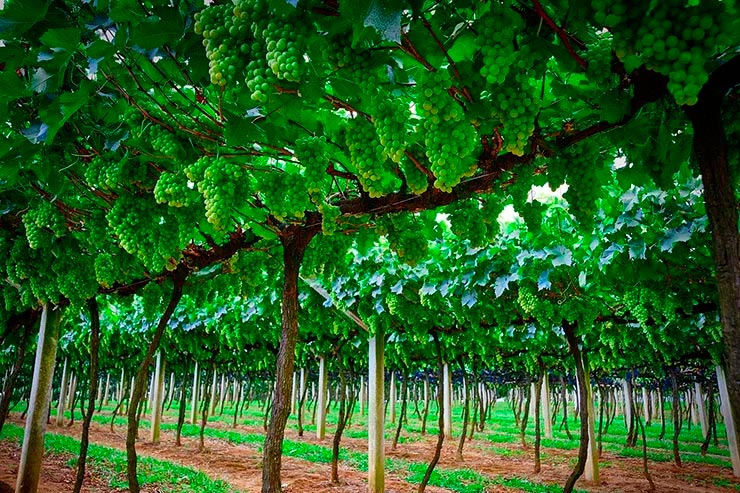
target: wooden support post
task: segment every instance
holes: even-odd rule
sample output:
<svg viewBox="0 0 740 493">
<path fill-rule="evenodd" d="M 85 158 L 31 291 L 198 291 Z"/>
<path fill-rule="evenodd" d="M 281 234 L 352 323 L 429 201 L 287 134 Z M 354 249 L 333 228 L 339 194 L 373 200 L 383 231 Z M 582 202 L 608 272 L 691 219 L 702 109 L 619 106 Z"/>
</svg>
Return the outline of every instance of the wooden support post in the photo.
<svg viewBox="0 0 740 493">
<path fill-rule="evenodd" d="M 368 493 L 385 493 L 384 478 L 385 461 L 384 442 L 384 337 L 382 329 L 378 328 L 375 334 L 369 340 L 368 410 Z"/>
<path fill-rule="evenodd" d="M 328 387 L 326 361 L 324 357 L 320 355 L 319 360 L 319 373 L 318 394 L 316 404 L 317 417 L 316 420 L 316 435 L 317 439 L 322 440 L 326 437 L 326 412 L 328 391 Z"/>
<path fill-rule="evenodd" d="M 44 304 L 41 317 L 34 370 L 24 433 L 24 438 L 16 484 L 16 493 L 37 493 L 44 451 L 44 438 L 51 399 L 54 369 L 59 336 L 59 328 L 61 317 L 61 310 L 52 308 L 48 304 Z"/>
</svg>

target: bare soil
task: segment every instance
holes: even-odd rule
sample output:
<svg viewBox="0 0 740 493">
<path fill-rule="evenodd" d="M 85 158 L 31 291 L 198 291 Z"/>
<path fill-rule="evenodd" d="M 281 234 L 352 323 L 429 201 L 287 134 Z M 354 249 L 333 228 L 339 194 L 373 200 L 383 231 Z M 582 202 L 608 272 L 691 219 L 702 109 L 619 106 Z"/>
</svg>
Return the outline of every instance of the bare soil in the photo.
<svg viewBox="0 0 740 493">
<path fill-rule="evenodd" d="M 137 446 L 138 453 L 199 469 L 211 477 L 224 480 L 243 493 L 259 492 L 261 483 L 261 455 L 255 448 L 206 437 L 205 450 L 199 452 L 197 438 L 184 438 L 182 447 L 174 446 L 174 433 L 163 432 L 160 444 L 147 443 L 147 430 L 142 430 L 142 439 Z M 538 482 L 564 484 L 576 459 L 577 451 L 543 448 L 542 473 L 533 474 L 533 449 L 511 444 L 493 444 L 483 438 L 466 444 L 463 462 L 455 461 L 456 441 L 446 441 L 438 467 L 473 470 L 491 477 L 516 477 Z M 729 492 L 740 490 L 740 479 L 733 478 L 730 470 L 716 466 L 684 462 L 682 469 L 670 463 L 649 462 L 649 467 L 657 492 L 674 493 L 694 492 L 698 493 Z M 366 491 L 366 474 L 340 464 L 340 485 L 330 484 L 330 466 L 284 456 L 282 463 L 283 490 L 288 493 L 357 493 Z M 601 480 L 599 486 L 581 479 L 576 487 L 595 493 L 636 493 L 649 491 L 649 485 L 643 473 L 641 460 L 621 457 L 605 452 L 601 459 Z M 73 470 L 66 465 L 68 457 L 46 455 L 39 492 L 45 493 L 71 491 L 74 479 Z M 388 441 L 386 451 L 389 457 L 424 463 L 428 462 L 433 453 L 436 437 L 430 436 L 400 444 L 392 451 Z M 13 490 L 20 452 L 19 447 L 6 441 L 0 441 L 0 493 Z M 125 429 L 117 428 L 112 434 L 107 426 L 92 424 L 91 442 L 125 450 Z M 418 487 L 393 474 L 386 474 L 386 492 L 404 493 L 416 491 Z M 319 442 L 311 433 L 299 438 L 293 428 L 286 429 L 286 438 L 331 446 L 331 435 Z M 105 485 L 103 479 L 92 476 L 86 480 L 86 492 L 95 493 L 112 490 Z M 71 427 L 49 425 L 49 431 L 79 437 L 81 427 L 77 424 Z M 343 438 L 342 446 L 357 451 L 366 451 L 366 440 Z M 495 493 L 518 491 L 507 487 L 491 486 L 485 491 Z M 259 433 L 261 428 L 238 426 L 239 431 Z M 429 493 L 442 493 L 450 490 L 428 487 Z M 209 426 L 227 428 L 222 424 L 209 422 Z M 509 450 L 504 456 L 493 448 Z M 731 486 L 716 486 L 717 481 L 726 482 Z M 22 424 L 14 417 L 14 423 Z"/>
</svg>

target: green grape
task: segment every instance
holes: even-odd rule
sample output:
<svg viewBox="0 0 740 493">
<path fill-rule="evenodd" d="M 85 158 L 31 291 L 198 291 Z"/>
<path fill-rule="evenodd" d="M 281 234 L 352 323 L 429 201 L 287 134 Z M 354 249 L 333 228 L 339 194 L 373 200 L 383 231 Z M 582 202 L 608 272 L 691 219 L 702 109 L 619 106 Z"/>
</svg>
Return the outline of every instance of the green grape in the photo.
<svg viewBox="0 0 740 493">
<path fill-rule="evenodd" d="M 233 208 L 244 201 L 250 192 L 249 181 L 245 172 L 241 166 L 221 157 L 203 157 L 185 173 L 190 177 L 200 178 L 198 172 L 202 170 L 202 178 L 197 183 L 197 189 L 204 198 L 207 220 L 218 230 L 226 230 L 231 220 Z"/>
<path fill-rule="evenodd" d="M 97 281 L 102 287 L 107 288 L 111 287 L 119 278 L 115 260 L 111 254 L 105 253 L 101 253 L 96 256 L 94 263 L 94 268 Z"/>
<path fill-rule="evenodd" d="M 472 199 L 468 200 L 458 200 L 448 207 L 449 218 L 452 232 L 459 238 L 468 240 L 471 246 L 477 247 L 481 247 L 488 244 L 488 236 L 487 225 L 483 219 L 479 203 L 477 199 Z"/>
<path fill-rule="evenodd" d="M 416 218 L 410 214 L 392 214 L 379 221 L 378 233 L 386 235 L 389 242 L 390 249 L 395 252 L 402 261 L 410 265 L 414 265 L 427 256 L 428 248 L 428 241 L 416 223 Z"/>
<path fill-rule="evenodd" d="M 404 155 L 399 162 L 399 166 L 405 178 L 406 185 L 411 193 L 415 195 L 419 195 L 425 192 L 430 184 L 426 174 L 417 167 L 414 161 L 421 162 L 422 160 L 413 155 Z"/>
<path fill-rule="evenodd" d="M 406 147 L 405 136 L 406 138 L 406 123 L 410 118 L 410 110 L 407 103 L 398 99 L 394 99 L 376 98 L 375 103 L 376 110 L 373 113 L 373 121 L 378 137 L 380 143 L 383 147 L 384 156 L 396 163 L 399 163 L 404 155 Z"/>
<path fill-rule="evenodd" d="M 600 25 L 606 26 L 614 36 L 614 47 L 618 58 L 636 57 L 649 68 L 667 76 L 669 80 L 668 88 L 679 105 L 695 105 L 700 91 L 708 79 L 708 68 L 704 62 L 737 43 L 738 18 L 730 13 L 735 9 L 732 3 L 719 0 L 704 1 L 697 5 L 686 5 L 684 1 L 672 0 L 654 3 L 608 2 L 604 0 L 592 0 L 595 21 Z"/>
<path fill-rule="evenodd" d="M 108 222 L 120 245 L 124 250 L 140 259 L 149 271 L 158 272 L 175 267 L 177 260 L 181 255 L 181 244 L 193 227 L 185 221 L 180 221 L 177 216 L 172 215 L 168 207 L 159 205 L 149 198 L 124 195 L 117 199 L 113 206 L 106 216 Z"/>
<path fill-rule="evenodd" d="M 523 18 L 512 9 L 508 2 L 501 4 L 494 2 L 491 6 L 491 11 L 479 20 L 479 38 L 482 42 L 481 51 L 483 64 L 479 72 L 489 85 L 498 85 L 504 82 L 511 68 L 516 60 L 515 39 L 517 32 L 522 30 L 524 26 Z"/>
<path fill-rule="evenodd" d="M 590 80 L 595 81 L 600 84 L 604 84 L 612 80 L 613 45 L 613 38 L 609 32 L 598 36 L 597 40 L 587 46 L 588 62 L 587 73 Z"/>
<path fill-rule="evenodd" d="M 297 172 L 270 172 L 261 174 L 258 178 L 258 187 L 262 201 L 274 217 L 280 221 L 296 218 L 304 218 L 306 209 L 311 211 L 312 207 L 306 184 L 306 179 Z"/>
<path fill-rule="evenodd" d="M 483 92 L 480 97 L 489 102 L 492 109 L 492 117 L 501 124 L 500 134 L 504 142 L 504 150 L 518 156 L 524 155 L 527 147 L 529 138 L 534 134 L 535 120 L 540 108 L 541 102 L 537 96 L 538 90 L 536 82 L 523 71 L 516 70 L 511 72 L 504 83 Z M 525 56 L 522 60 L 527 64 Z"/>
<path fill-rule="evenodd" d="M 173 207 L 181 208 L 195 204 L 199 197 L 197 190 L 193 187 L 193 182 L 189 182 L 186 176 L 181 173 L 162 172 L 154 189 L 154 196 L 157 203 L 165 203 Z"/>
<path fill-rule="evenodd" d="M 357 170 L 357 176 L 363 189 L 372 197 L 379 197 L 397 191 L 401 185 L 401 181 L 396 175 L 392 166 L 388 163 L 384 153 L 383 148 L 373 127 L 368 121 L 360 117 L 349 120 L 345 136 L 347 146 L 349 150 L 352 163 Z"/>
<path fill-rule="evenodd" d="M 173 133 L 167 131 L 161 127 L 157 126 L 150 127 L 151 140 L 151 144 L 156 153 L 168 157 L 178 157 L 181 153 L 181 148 L 177 138 Z"/>
<path fill-rule="evenodd" d="M 22 217 L 29 246 L 33 249 L 37 249 L 51 242 L 51 237 L 60 238 L 66 234 L 67 230 L 67 225 L 66 220 L 59 210 L 51 203 L 45 200 L 39 200 L 36 205 L 28 210 Z"/>
<path fill-rule="evenodd" d="M 327 203 L 321 203 L 318 208 L 319 211 L 322 216 L 322 231 L 324 235 L 331 235 L 337 231 L 337 220 L 341 215 L 341 210 L 339 207 L 331 205 Z"/>
<path fill-rule="evenodd" d="M 265 38 L 267 49 L 266 57 L 268 65 L 276 76 L 280 79 L 295 82 L 300 81 L 306 69 L 304 54 L 306 50 L 306 44 L 305 21 L 296 17 L 282 16 L 276 19 L 272 19 L 262 34 Z"/>
<path fill-rule="evenodd" d="M 297 140 L 295 146 L 295 154 L 304 169 L 303 175 L 305 179 L 307 191 L 312 194 L 322 192 L 331 183 L 331 177 L 327 174 L 328 158 L 328 145 L 324 137 L 304 137 Z"/>
</svg>

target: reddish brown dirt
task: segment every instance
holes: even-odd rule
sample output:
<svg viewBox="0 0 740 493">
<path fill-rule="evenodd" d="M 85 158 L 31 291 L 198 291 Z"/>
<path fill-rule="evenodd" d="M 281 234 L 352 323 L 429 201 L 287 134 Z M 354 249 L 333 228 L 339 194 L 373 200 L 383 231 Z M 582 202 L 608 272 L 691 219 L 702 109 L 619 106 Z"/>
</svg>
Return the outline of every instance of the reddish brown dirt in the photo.
<svg viewBox="0 0 740 493">
<path fill-rule="evenodd" d="M 67 466 L 67 462 L 72 457 L 53 454 L 46 454 L 42 466 L 42 478 L 39 486 L 38 493 L 56 493 L 73 490 L 75 478 L 75 472 Z M 5 440 L 0 440 L 0 493 L 14 493 L 19 460 L 21 452 L 20 447 L 16 443 Z M 106 484 L 99 478 L 87 473 L 82 491 L 86 493 L 99 493 L 111 491 Z"/>
<path fill-rule="evenodd" d="M 494 444 L 482 439 L 467 443 L 462 463 L 455 460 L 456 442 L 446 441 L 439 467 L 472 469 L 490 477 L 520 477 L 536 482 L 564 484 L 576 459 L 576 451 L 565 451 L 557 449 L 543 449 L 542 473 L 533 475 L 532 447 L 523 451 L 519 445 L 507 444 Z M 211 477 L 221 479 L 243 492 L 259 492 L 261 482 L 260 454 L 253 448 L 235 445 L 219 440 L 207 438 L 205 451 L 198 452 L 197 439 L 183 439 L 183 447 L 174 447 L 174 436 L 170 433 L 163 433 L 161 443 L 156 446 L 142 441 L 136 448 L 140 453 L 200 469 Z M 675 493 L 693 492 L 706 493 L 737 491 L 740 480 L 733 478 L 730 470 L 716 466 L 684 462 L 683 468 L 676 468 L 673 464 L 650 462 L 649 467 L 658 492 Z M 284 456 L 282 468 L 284 491 L 288 493 L 357 493 L 366 491 L 366 474 L 340 465 L 341 484 L 333 485 L 329 482 L 330 466 Z M 649 485 L 643 474 L 641 460 L 626 458 L 605 453 L 601 460 L 601 482 L 598 486 L 581 479 L 576 487 L 595 493 L 635 493 L 649 491 Z M 426 463 L 433 454 L 435 437 L 427 437 L 420 440 L 400 444 L 394 452 L 387 443 L 387 456 Z M 93 424 L 91 441 L 120 449 L 124 449 L 125 433 L 122 428 L 111 433 L 108 428 Z M 62 474 L 64 460 L 51 458 L 52 468 L 46 467 L 42 482 L 61 486 L 41 491 L 70 491 L 71 482 L 62 487 L 57 476 Z M 14 484 L 17 457 L 8 457 L 6 443 L 0 450 L 0 480 Z M 407 483 L 400 477 L 389 474 L 386 480 L 386 492 L 415 492 L 418 486 Z M 331 446 L 331 436 L 319 442 L 311 433 L 299 438 L 294 430 L 289 428 L 286 432 L 286 438 Z M 344 438 L 341 445 L 356 451 L 366 451 L 366 440 Z M 50 431 L 79 437 L 79 426 L 58 428 L 51 426 Z M 490 493 L 500 493 L 516 491 L 505 487 L 490 486 L 486 491 Z M 492 448 L 511 450 L 513 455 L 502 456 Z M 262 429 L 239 426 L 239 430 L 259 433 Z M 729 481 L 730 487 L 715 486 L 717 480 Z M 441 493 L 449 490 L 429 487 L 429 493 Z M 209 422 L 209 426 L 227 428 L 222 424 Z M 90 488 L 90 492 L 107 491 Z M 70 470 L 66 469 L 66 474 L 73 478 Z M 146 437 L 146 430 L 142 430 L 142 436 Z"/>
</svg>

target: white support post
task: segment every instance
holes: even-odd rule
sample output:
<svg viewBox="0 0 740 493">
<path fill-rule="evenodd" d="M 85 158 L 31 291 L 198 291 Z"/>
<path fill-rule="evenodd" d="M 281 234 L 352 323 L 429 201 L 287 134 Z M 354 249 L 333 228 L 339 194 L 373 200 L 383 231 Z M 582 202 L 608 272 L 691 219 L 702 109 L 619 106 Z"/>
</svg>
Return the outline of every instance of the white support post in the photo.
<svg viewBox="0 0 740 493">
<path fill-rule="evenodd" d="M 369 340 L 368 410 L 368 493 L 385 493 L 384 478 L 385 460 L 384 441 L 384 337 L 382 329 L 378 328 L 375 334 Z"/>
<path fill-rule="evenodd" d="M 192 396 L 192 400 L 190 422 L 192 424 L 197 424 L 197 412 L 199 397 L 199 386 L 200 382 L 199 373 L 199 363 L 195 360 L 195 365 L 193 381 Z"/>
<path fill-rule="evenodd" d="M 389 404 L 388 404 L 390 416 L 389 417 L 389 422 L 393 424 L 396 420 L 396 387 L 395 372 L 391 372 L 390 376 L 389 393 Z"/>
<path fill-rule="evenodd" d="M 63 367 L 61 383 L 57 405 L 57 412 L 55 420 L 56 425 L 60 427 L 63 422 L 64 418 L 64 412 L 66 408 L 66 400 L 68 381 L 68 360 L 65 356 Z"/>
<path fill-rule="evenodd" d="M 734 426 L 733 415 L 729 400 L 729 395 L 726 378 L 726 373 L 722 367 L 718 364 L 716 371 L 718 382 L 718 387 L 721 403 L 721 411 L 725 425 L 733 470 L 734 477 L 740 477 L 740 454 L 737 445 L 737 431 Z"/>
<path fill-rule="evenodd" d="M 316 435 L 317 439 L 322 440 L 326 437 L 326 413 L 328 389 L 326 360 L 323 356 L 319 356 L 319 374 L 318 393 L 316 407 L 317 414 L 316 421 Z"/>
<path fill-rule="evenodd" d="M 546 439 L 553 439 L 553 434 L 550 404 L 550 392 L 548 375 L 546 371 L 543 380 L 543 385 L 541 391 L 541 403 L 542 413 L 544 420 L 544 435 Z"/>
<path fill-rule="evenodd" d="M 162 356 L 162 351 L 157 352 L 153 384 L 151 415 L 151 430 L 150 439 L 152 443 L 158 443 L 160 440 L 160 432 L 162 413 L 162 403 L 164 391 L 164 384 L 165 362 Z"/>
<path fill-rule="evenodd" d="M 600 480 L 599 477 L 599 462 L 595 430 L 595 411 L 593 397 L 593 392 L 590 379 L 590 375 L 586 370 L 585 375 L 585 385 L 587 392 L 587 400 L 586 404 L 588 413 L 588 432 L 589 442 L 587 452 L 587 457 L 586 466 L 584 472 L 585 478 L 598 484 Z"/>
<path fill-rule="evenodd" d="M 443 365 L 443 406 L 444 416 L 443 420 L 444 426 L 444 435 L 449 438 L 452 436 L 452 385 L 449 364 L 445 362 Z"/>
<path fill-rule="evenodd" d="M 695 387 L 694 391 L 695 395 L 695 401 L 697 408 L 697 412 L 699 416 L 699 420 L 702 431 L 702 435 L 706 436 L 708 429 L 707 414 L 705 406 L 705 397 L 702 388 L 701 383 L 695 381 Z"/>
</svg>

